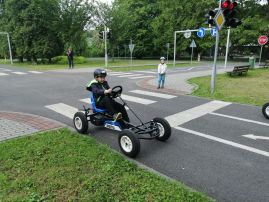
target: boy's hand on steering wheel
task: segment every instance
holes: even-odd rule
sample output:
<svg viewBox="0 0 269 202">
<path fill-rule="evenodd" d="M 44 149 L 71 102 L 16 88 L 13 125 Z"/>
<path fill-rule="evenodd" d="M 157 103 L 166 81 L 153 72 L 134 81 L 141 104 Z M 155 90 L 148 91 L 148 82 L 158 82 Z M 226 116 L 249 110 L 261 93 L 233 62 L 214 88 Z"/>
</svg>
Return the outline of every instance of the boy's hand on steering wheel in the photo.
<svg viewBox="0 0 269 202">
<path fill-rule="evenodd" d="M 110 87 L 109 89 L 105 90 L 104 93 L 105 94 L 109 94 L 113 91 L 112 90 Z"/>
</svg>

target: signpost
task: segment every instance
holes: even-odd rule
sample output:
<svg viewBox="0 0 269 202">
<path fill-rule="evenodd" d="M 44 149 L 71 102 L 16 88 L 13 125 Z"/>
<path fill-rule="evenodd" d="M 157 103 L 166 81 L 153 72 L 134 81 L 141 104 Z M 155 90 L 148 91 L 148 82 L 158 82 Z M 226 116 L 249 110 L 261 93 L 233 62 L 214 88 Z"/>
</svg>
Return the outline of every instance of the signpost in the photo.
<svg viewBox="0 0 269 202">
<path fill-rule="evenodd" d="M 223 26 L 225 22 L 225 18 L 221 9 L 220 9 L 214 18 L 214 20 L 218 29 L 219 32 Z"/>
<path fill-rule="evenodd" d="M 132 65 L 132 55 L 135 45 L 136 44 L 132 44 L 132 40 L 130 40 L 129 48 L 131 56 L 131 67 Z"/>
<path fill-rule="evenodd" d="M 263 35 L 258 38 L 258 42 L 261 46 L 260 56 L 259 61 L 259 66 L 260 64 L 262 55 L 262 51 L 263 47 L 268 41 L 268 37 L 264 35 Z"/>
<path fill-rule="evenodd" d="M 191 59 L 191 63 L 192 65 L 193 52 L 193 48 L 196 48 L 197 47 L 196 44 L 194 40 L 193 39 L 190 45 L 191 49 L 192 47 Z"/>
<path fill-rule="evenodd" d="M 9 33 L 5 32 L 0 32 L 0 34 L 7 35 L 7 39 L 9 48 L 10 60 L 11 64 L 13 64 L 12 52 L 11 47 L 10 38 Z"/>
<path fill-rule="evenodd" d="M 186 30 L 184 34 L 185 39 L 186 38 L 190 38 L 191 36 L 191 31 L 190 30 Z"/>
</svg>

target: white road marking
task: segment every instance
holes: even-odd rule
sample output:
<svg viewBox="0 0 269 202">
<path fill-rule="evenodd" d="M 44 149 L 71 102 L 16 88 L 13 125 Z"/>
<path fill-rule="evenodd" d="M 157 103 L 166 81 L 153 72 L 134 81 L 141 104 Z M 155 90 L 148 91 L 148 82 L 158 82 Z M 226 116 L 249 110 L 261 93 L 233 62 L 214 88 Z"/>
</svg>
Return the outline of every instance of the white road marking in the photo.
<svg viewBox="0 0 269 202">
<path fill-rule="evenodd" d="M 250 139 L 257 140 L 257 139 L 260 140 L 269 140 L 269 137 L 267 136 L 258 136 L 251 134 L 247 134 L 249 135 L 242 135 L 242 136 Z"/>
<path fill-rule="evenodd" d="M 235 147 L 241 149 L 255 153 L 261 155 L 268 157 L 269 157 L 269 152 L 261 150 L 255 148 L 240 144 L 230 141 L 216 137 L 209 135 L 205 134 L 192 130 L 180 127 L 174 127 L 175 129 L 186 132 L 187 133 L 191 134 L 205 138 L 218 142 Z"/>
<path fill-rule="evenodd" d="M 42 74 L 44 72 L 34 71 L 29 71 L 30 73 L 37 74 Z"/>
<path fill-rule="evenodd" d="M 220 109 L 227 106 L 231 104 L 231 103 L 219 101 L 212 101 L 205 104 L 192 108 L 182 112 L 177 113 L 173 115 L 171 115 L 165 118 L 170 124 L 173 127 L 181 125 L 194 119 L 198 118 L 216 110 Z"/>
<path fill-rule="evenodd" d="M 113 76 L 124 75 L 128 75 L 129 73 L 129 75 L 134 73 L 119 72 L 112 72 L 107 74 L 109 75 L 107 76 Z"/>
<path fill-rule="evenodd" d="M 126 95 L 121 95 L 122 99 L 127 101 L 134 102 L 141 104 L 148 105 L 156 102 L 156 101 L 145 99 L 137 97 Z"/>
<path fill-rule="evenodd" d="M 129 79 L 134 79 L 147 78 L 151 78 L 156 76 L 139 76 L 141 77 L 137 76 L 139 77 L 133 77 Z"/>
<path fill-rule="evenodd" d="M 4 73 L 0 73 L 0 76 L 5 76 L 9 74 Z"/>
<path fill-rule="evenodd" d="M 246 119 L 233 116 L 226 115 L 217 113 L 212 113 L 214 112 L 210 113 L 208 114 L 210 114 L 223 117 L 237 120 L 242 121 L 243 121 L 256 124 L 265 126 L 269 126 L 269 124 L 267 123 L 257 121 Z"/>
<path fill-rule="evenodd" d="M 7 69 L 3 68 L 0 70 L 6 72 L 4 71 L 8 72 L 11 72 L 12 70 Z"/>
<path fill-rule="evenodd" d="M 126 75 L 116 76 L 122 78 L 126 77 L 130 78 L 129 77 L 142 76 L 144 74 L 129 74 L 131 75 Z"/>
<path fill-rule="evenodd" d="M 162 98 L 167 99 L 171 99 L 177 97 L 177 96 L 167 94 L 159 93 L 152 92 L 148 91 L 138 90 L 134 90 L 132 91 L 128 91 L 133 93 L 140 94 L 150 96 Z"/>
<path fill-rule="evenodd" d="M 82 99 L 79 101 L 89 104 L 91 104 L 91 102 L 90 98 L 84 98 L 86 99 Z"/>
<path fill-rule="evenodd" d="M 59 103 L 57 104 L 49 105 L 45 106 L 45 107 L 54 111 L 71 119 L 73 119 L 74 114 L 78 111 L 78 109 L 71 106 L 67 105 L 63 103 Z"/>
<path fill-rule="evenodd" d="M 26 75 L 28 73 L 20 72 L 11 72 L 18 75 Z"/>
<path fill-rule="evenodd" d="M 157 76 L 157 72 L 149 71 L 135 71 L 133 72 L 144 73 L 156 74 Z"/>
</svg>

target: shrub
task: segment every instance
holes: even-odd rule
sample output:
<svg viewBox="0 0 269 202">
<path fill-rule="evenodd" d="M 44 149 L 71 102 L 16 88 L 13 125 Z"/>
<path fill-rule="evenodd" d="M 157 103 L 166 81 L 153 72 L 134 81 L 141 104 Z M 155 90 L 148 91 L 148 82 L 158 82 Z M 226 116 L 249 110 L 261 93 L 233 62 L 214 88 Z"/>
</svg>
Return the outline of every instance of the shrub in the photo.
<svg viewBox="0 0 269 202">
<path fill-rule="evenodd" d="M 52 59 L 52 63 L 55 64 L 66 64 L 68 63 L 67 58 L 67 56 L 57 56 L 53 58 Z M 81 56 L 74 56 L 74 64 L 83 64 L 87 62 L 87 59 L 85 57 Z"/>
</svg>

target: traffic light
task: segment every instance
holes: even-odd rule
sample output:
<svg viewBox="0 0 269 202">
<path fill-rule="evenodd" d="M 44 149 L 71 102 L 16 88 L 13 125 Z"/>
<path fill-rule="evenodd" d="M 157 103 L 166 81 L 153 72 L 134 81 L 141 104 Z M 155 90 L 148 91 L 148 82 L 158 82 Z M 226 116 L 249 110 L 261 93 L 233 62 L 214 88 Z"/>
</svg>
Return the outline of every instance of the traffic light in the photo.
<svg viewBox="0 0 269 202">
<path fill-rule="evenodd" d="M 112 31 L 111 30 L 107 32 L 107 39 L 110 39 L 112 36 Z"/>
<path fill-rule="evenodd" d="M 100 39 L 104 39 L 104 32 L 102 31 L 99 32 L 99 37 Z"/>
<path fill-rule="evenodd" d="M 215 23 L 214 18 L 217 13 L 219 9 L 217 8 L 213 9 L 215 10 L 211 10 L 204 16 L 207 18 L 206 23 L 207 25 L 208 23 L 209 27 L 215 26 Z"/>
<path fill-rule="evenodd" d="M 230 0 L 225 0 L 223 1 L 222 2 L 222 8 L 223 14 L 225 18 L 225 26 L 235 28 L 240 25 L 242 24 L 241 20 L 235 18 L 235 16 L 237 12 L 235 9 L 237 5 L 237 2 L 233 1 L 232 3 Z"/>
</svg>

